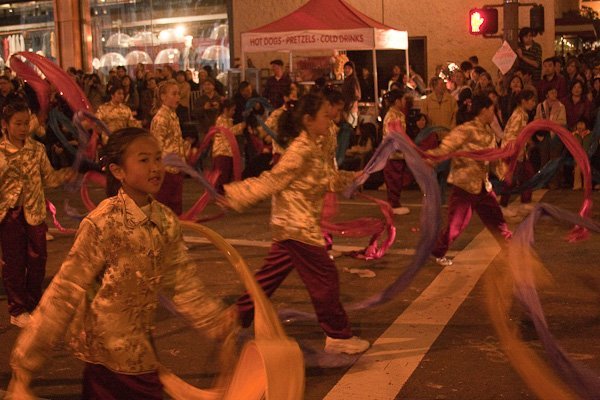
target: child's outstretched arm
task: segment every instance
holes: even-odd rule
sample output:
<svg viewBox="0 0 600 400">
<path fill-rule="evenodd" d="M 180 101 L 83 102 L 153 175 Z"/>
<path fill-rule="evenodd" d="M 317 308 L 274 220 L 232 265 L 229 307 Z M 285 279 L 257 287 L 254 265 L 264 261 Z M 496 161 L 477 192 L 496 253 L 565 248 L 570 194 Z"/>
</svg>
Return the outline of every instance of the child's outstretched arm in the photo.
<svg viewBox="0 0 600 400">
<path fill-rule="evenodd" d="M 86 293 L 98 275 L 104 267 L 105 262 L 101 252 L 101 244 L 102 239 L 98 229 L 89 219 L 83 219 L 77 234 L 75 242 L 62 266 L 43 295 L 39 305 L 33 313 L 31 323 L 23 329 L 14 346 L 11 357 L 11 366 L 15 372 L 13 379 L 17 376 L 26 377 L 38 371 L 49 357 L 52 350 L 57 342 L 64 337 L 66 331 L 78 307 L 85 299 Z"/>
<path fill-rule="evenodd" d="M 246 208 L 260 201 L 268 198 L 289 186 L 292 181 L 296 179 L 299 174 L 303 172 L 303 166 L 305 157 L 309 157 L 308 148 L 298 148 L 293 143 L 277 164 L 269 171 L 265 171 L 258 177 L 245 179 L 245 180 L 224 185 L 226 203 L 235 210 L 240 212 Z"/>
<path fill-rule="evenodd" d="M 192 326 L 202 331 L 209 337 L 219 339 L 225 338 L 228 334 L 237 329 L 238 325 L 237 312 L 231 308 L 226 309 L 224 304 L 207 290 L 198 275 L 197 264 L 190 258 L 179 227 L 179 231 L 174 241 L 170 243 L 166 249 L 167 253 L 164 258 L 170 264 L 164 267 L 167 272 L 167 281 L 165 286 L 172 289 L 172 300 L 177 309 L 189 322 Z"/>
</svg>

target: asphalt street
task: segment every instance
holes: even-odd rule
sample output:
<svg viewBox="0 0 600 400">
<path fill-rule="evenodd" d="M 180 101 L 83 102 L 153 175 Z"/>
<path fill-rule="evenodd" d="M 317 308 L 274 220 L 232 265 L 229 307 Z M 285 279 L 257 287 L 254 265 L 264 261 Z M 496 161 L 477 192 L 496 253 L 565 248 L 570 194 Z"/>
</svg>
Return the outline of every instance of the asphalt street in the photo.
<svg viewBox="0 0 600 400">
<path fill-rule="evenodd" d="M 407 289 L 390 302 L 376 308 L 348 313 L 356 334 L 372 342 L 372 348 L 361 357 L 325 357 L 322 351 L 325 336 L 315 322 L 292 322 L 284 325 L 287 334 L 299 342 L 305 353 L 306 375 L 305 398 L 309 400 L 328 399 L 386 400 L 397 399 L 505 399 L 524 400 L 537 398 L 534 390 L 523 381 L 503 350 L 485 305 L 486 281 L 495 279 L 506 267 L 499 247 L 475 215 L 465 233 L 452 245 L 450 253 L 456 263 L 451 267 L 440 267 L 431 260 L 424 265 Z M 600 235 L 594 234 L 584 242 L 568 243 L 565 239 L 570 227 L 545 217 L 537 224 L 535 248 L 549 273 L 539 291 L 551 332 L 570 357 L 596 372 L 600 371 L 600 276 L 597 272 L 597 260 L 600 255 Z M 422 194 L 415 188 L 403 192 L 403 203 L 411 209 L 410 215 L 396 216 L 397 238 L 389 253 L 379 260 L 367 261 L 349 257 L 343 252 L 367 245 L 367 238 L 334 238 L 343 303 L 352 303 L 382 290 L 406 269 L 418 240 Z M 162 309 L 158 313 L 155 335 L 159 357 L 164 364 L 187 381 L 201 387 L 210 387 L 217 372 L 218 345 L 201 336 L 177 317 Z M 205 223 L 232 243 L 253 270 L 259 268 L 270 244 L 269 202 L 263 202 L 244 214 L 230 213 Z M 190 232 L 185 232 L 186 239 L 208 289 L 231 304 L 243 290 L 235 271 L 215 248 Z M 34 381 L 34 390 L 42 399 L 79 399 L 82 365 L 64 347 L 58 347 L 50 363 Z M 6 389 L 10 376 L 9 355 L 20 329 L 9 324 L 6 299 L 2 298 L 0 305 L 0 389 Z M 272 298 L 275 307 L 312 311 L 308 296 L 296 273 L 292 273 Z M 521 338 L 543 361 L 546 357 L 531 321 L 518 303 L 514 303 L 506 317 L 516 324 Z M 73 242 L 73 235 L 60 235 L 53 230 L 54 239 L 48 243 L 47 283 L 52 279 Z M 563 190 L 535 192 L 536 200 L 577 211 L 582 201 L 582 191 Z M 378 207 L 364 200 L 355 199 L 341 201 L 340 220 L 366 216 L 379 217 Z M 84 210 L 78 195 L 52 189 L 47 196 L 58 206 L 61 223 L 75 229 L 77 221 L 66 216 L 63 210 L 64 199 L 80 211 Z M 199 188 L 190 180 L 185 181 L 185 204 L 189 207 L 199 194 Z M 523 218 L 523 214 L 508 221 L 513 230 Z M 98 200 L 102 197 L 100 188 L 93 188 L 92 197 Z M 205 212 L 215 216 L 219 210 L 211 205 Z M 372 195 L 383 199 L 385 192 L 369 191 Z M 242 333 L 242 340 L 252 337 L 252 330 Z M 592 219 L 600 220 L 600 212 L 595 208 Z M 600 202 L 600 192 L 594 192 L 595 205 Z"/>
</svg>

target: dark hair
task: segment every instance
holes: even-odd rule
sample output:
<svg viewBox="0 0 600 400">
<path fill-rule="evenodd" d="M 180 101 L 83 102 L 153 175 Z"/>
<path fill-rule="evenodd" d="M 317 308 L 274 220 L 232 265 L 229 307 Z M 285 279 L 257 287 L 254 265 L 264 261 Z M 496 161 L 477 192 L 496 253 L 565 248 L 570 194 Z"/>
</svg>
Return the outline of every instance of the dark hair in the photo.
<svg viewBox="0 0 600 400">
<path fill-rule="evenodd" d="M 122 85 L 117 83 L 113 83 L 115 84 L 112 84 L 107 87 L 107 91 L 110 96 L 114 95 L 118 90 L 122 90 L 124 89 Z"/>
<path fill-rule="evenodd" d="M 278 59 L 275 59 L 270 62 L 270 65 L 277 65 L 283 67 L 284 64 L 282 60 Z"/>
<path fill-rule="evenodd" d="M 474 72 L 478 73 L 479 75 L 483 75 L 482 74 L 487 72 L 483 67 L 479 66 L 476 66 L 473 68 Z"/>
<path fill-rule="evenodd" d="M 326 87 L 323 90 L 323 94 L 330 104 L 334 105 L 342 103 L 346 102 L 345 101 L 343 96 L 342 93 L 334 88 L 330 88 Z"/>
<path fill-rule="evenodd" d="M 521 104 L 522 101 L 527 101 L 533 99 L 531 98 L 535 98 L 535 93 L 531 90 L 522 90 L 518 95 L 516 99 L 517 103 L 517 104 Z"/>
<path fill-rule="evenodd" d="M 122 70 L 126 71 L 126 67 L 121 65 L 120 65 L 116 67 L 116 70 Z"/>
<path fill-rule="evenodd" d="M 549 57 L 545 59 L 544 59 L 542 63 L 542 64 L 548 62 L 552 62 L 554 65 L 555 59 L 555 57 Z"/>
<path fill-rule="evenodd" d="M 343 67 L 346 68 L 344 67 L 349 67 L 353 69 L 353 73 L 355 70 L 355 66 L 354 62 L 350 61 L 347 61 L 344 65 Z"/>
<path fill-rule="evenodd" d="M 466 72 L 474 68 L 471 62 L 469 61 L 462 61 L 460 65 L 460 70 L 463 70 L 461 71 Z"/>
<path fill-rule="evenodd" d="M 106 195 L 109 197 L 115 196 L 122 185 L 114 176 L 110 170 L 109 166 L 112 164 L 122 165 L 123 160 L 123 156 L 129 146 L 137 139 L 141 137 L 154 137 L 145 129 L 134 127 L 130 127 L 126 128 L 120 129 L 111 134 L 106 145 L 102 147 L 100 160 L 102 168 L 105 169 L 107 181 L 106 190 Z"/>
<path fill-rule="evenodd" d="M 471 106 L 471 113 L 473 117 L 474 117 L 478 116 L 481 112 L 483 110 L 493 105 L 493 103 L 491 99 L 487 96 L 483 95 L 476 95 L 472 97 Z"/>
<path fill-rule="evenodd" d="M 474 55 L 469 57 L 469 61 L 475 64 L 478 64 L 479 63 L 478 56 Z"/>
<path fill-rule="evenodd" d="M 308 115 L 314 118 L 326 100 L 322 95 L 311 93 L 309 93 L 300 98 L 297 103 L 291 107 L 280 116 L 278 123 L 278 143 L 285 147 L 287 147 L 300 133 L 305 128 L 303 121 L 304 116 Z"/>
<path fill-rule="evenodd" d="M 396 100 L 402 99 L 404 95 L 404 91 L 403 91 L 399 89 L 393 89 L 395 90 L 391 90 L 388 94 L 388 98 L 389 102 L 390 105 L 394 104 Z"/>
<path fill-rule="evenodd" d="M 220 114 L 224 112 L 225 109 L 229 109 L 236 106 L 235 102 L 231 99 L 225 98 L 221 103 L 220 101 L 219 112 Z"/>
<path fill-rule="evenodd" d="M 576 122 L 575 126 L 579 123 L 581 122 L 585 124 L 586 128 L 590 125 L 588 125 L 588 120 L 587 118 L 582 116 L 583 117 L 578 118 L 578 120 Z"/>
<path fill-rule="evenodd" d="M 1 112 L 2 120 L 8 124 L 13 116 L 17 113 L 22 112 L 30 112 L 30 108 L 24 100 L 19 98 L 14 101 L 9 102 L 5 104 L 2 108 Z"/>
<path fill-rule="evenodd" d="M 522 28 L 521 28 L 518 34 L 519 37 L 519 41 L 523 42 L 523 38 L 529 34 L 535 35 L 535 32 L 529 27 L 524 27 Z"/>
<path fill-rule="evenodd" d="M 250 86 L 251 86 L 251 83 L 247 81 L 241 81 L 238 87 L 238 92 L 240 92 Z"/>
<path fill-rule="evenodd" d="M 575 85 L 579 84 L 582 88 L 582 94 L 580 95 L 584 96 L 587 94 L 586 85 L 581 80 L 577 79 L 575 79 L 572 83 L 569 88 L 569 96 L 572 95 L 572 91 Z"/>
</svg>

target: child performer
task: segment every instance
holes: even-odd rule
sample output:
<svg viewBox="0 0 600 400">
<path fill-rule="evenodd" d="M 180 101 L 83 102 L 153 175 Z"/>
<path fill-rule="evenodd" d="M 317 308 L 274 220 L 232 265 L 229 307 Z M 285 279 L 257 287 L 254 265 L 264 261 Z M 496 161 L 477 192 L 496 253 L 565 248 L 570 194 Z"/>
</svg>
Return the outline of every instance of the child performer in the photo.
<svg viewBox="0 0 600 400">
<path fill-rule="evenodd" d="M 507 226 L 488 177 L 489 169 L 489 162 L 480 161 L 460 157 L 452 159 L 450 170 L 447 181 L 453 185 L 448 204 L 448 212 L 447 225 L 440 234 L 432 253 L 438 265 L 449 266 L 453 264 L 452 260 L 444 257 L 449 247 L 467 227 L 474 210 L 479 216 L 484 224 L 488 228 L 501 244 L 512 235 Z M 439 147 L 426 152 L 435 155 L 442 155 L 458 151 L 474 151 L 496 147 L 495 135 L 488 126 L 494 119 L 495 114 L 493 102 L 487 96 L 479 95 L 473 97 L 472 110 L 473 119 L 453 129 L 442 141 Z M 502 177 L 501 172 L 497 170 L 497 176 Z"/>
<path fill-rule="evenodd" d="M 104 149 L 103 161 L 107 172 L 107 198 L 81 222 L 74 245 L 45 293 L 29 324 L 17 340 L 11 356 L 13 375 L 9 389 L 16 398 L 28 393 L 31 376 L 42 367 L 56 343 L 66 335 L 76 357 L 85 362 L 83 377 L 83 399 L 144 399 L 163 399 L 162 387 L 157 371 L 160 366 L 152 341 L 153 321 L 160 293 L 172 288 L 171 296 L 176 308 L 194 327 L 203 329 L 210 337 L 221 338 L 235 327 L 237 315 L 233 308 L 224 313 L 224 306 L 208 294 L 197 276 L 195 265 L 187 253 L 177 217 L 169 208 L 151 198 L 160 190 L 164 174 L 161 148 L 154 137 L 141 128 L 127 128 L 113 133 Z"/>
<path fill-rule="evenodd" d="M 298 87 L 296 83 L 292 83 L 283 89 L 283 96 L 284 102 L 282 106 L 271 112 L 265 123 L 266 126 L 276 133 L 280 130 L 279 125 L 280 117 L 287 111 L 295 105 L 295 103 L 298 99 Z M 267 134 L 263 127 L 259 126 L 258 131 L 262 138 L 268 138 L 270 143 L 272 144 L 272 160 L 271 164 L 275 166 L 285 151 L 285 149 L 281 146 Z"/>
<path fill-rule="evenodd" d="M 158 92 L 158 103 L 159 108 L 151 123 L 150 131 L 156 138 L 164 154 L 173 153 L 184 159 L 186 154 L 186 146 L 176 112 L 180 97 L 179 92 L 179 87 L 175 81 L 164 81 L 159 85 Z M 184 175 L 177 168 L 173 167 L 167 166 L 163 183 L 161 188 L 155 197 L 158 201 L 168 206 L 178 215 L 182 214 L 183 208 L 182 200 Z"/>
<path fill-rule="evenodd" d="M 504 147 L 516 139 L 519 134 L 527 124 L 529 119 L 529 114 L 536 106 L 536 101 L 534 92 L 530 90 L 522 90 L 517 97 L 517 106 L 511 115 L 505 126 L 504 135 L 500 146 Z M 527 155 L 527 149 L 525 148 L 520 151 L 513 181 L 510 186 L 506 188 L 508 190 L 517 185 L 525 182 L 531 178 L 535 173 L 533 166 Z M 503 208 L 502 210 L 505 216 L 510 217 L 516 216 L 516 211 L 507 208 L 511 197 L 510 193 L 501 195 L 500 204 Z M 531 189 L 521 192 L 521 208 L 527 211 L 531 211 L 532 207 L 531 205 L 532 193 Z"/>
<path fill-rule="evenodd" d="M 318 139 L 327 134 L 330 122 L 328 101 L 319 95 L 309 94 L 300 99 L 296 108 L 285 116 L 293 115 L 298 125 L 289 135 L 294 136 L 279 162 L 270 170 L 257 177 L 225 185 L 225 200 L 222 204 L 239 211 L 272 196 L 271 224 L 273 228 L 273 243 L 264 265 L 255 276 L 268 296 L 272 295 L 293 268 L 297 270 L 309 293 L 320 324 L 327 335 L 324 351 L 332 353 L 361 353 L 369 347 L 369 343 L 353 335 L 346 313 L 339 299 L 339 279 L 335 265 L 325 249 L 320 225 L 323 197 L 326 191 L 331 188 L 339 191 L 352 181 L 355 174 L 351 172 L 335 171 L 325 167 L 325 156 Z M 241 321 L 244 326 L 250 326 L 254 314 L 253 303 L 246 293 L 237 302 Z M 287 132 L 280 132 L 283 141 L 290 139 Z"/>
<path fill-rule="evenodd" d="M 592 144 L 592 138 L 591 132 L 587 127 L 587 122 L 585 118 L 582 118 L 577 121 L 576 126 L 576 130 L 572 133 L 577 139 L 580 143 L 585 151 L 588 152 Z M 581 169 L 577 163 L 574 168 L 573 174 L 573 190 L 581 190 L 582 188 L 583 175 L 582 174 Z"/>
<path fill-rule="evenodd" d="M 36 307 L 41 297 L 47 256 L 46 237 L 47 225 L 45 224 L 46 210 L 44 187 L 55 187 L 76 177 L 76 172 L 69 167 L 57 171 L 52 168 L 43 145 L 29 136 L 30 110 L 24 102 L 15 101 L 4 106 L 2 112 L 2 134 L 0 140 L 0 239 L 5 266 L 2 269 L 2 277 L 7 296 L 11 323 L 22 328 L 30 321 L 30 314 Z"/>
<path fill-rule="evenodd" d="M 399 215 L 405 215 L 410 213 L 410 209 L 401 205 L 400 200 L 404 178 L 404 174 L 408 172 L 404 156 L 399 152 L 395 152 L 389 159 L 383 170 L 387 193 L 387 199 L 393 209 L 393 213 Z M 383 125 L 383 136 L 389 135 L 388 126 L 389 122 L 400 121 L 404 129 L 406 129 L 406 118 L 404 113 L 405 105 L 404 92 L 400 90 L 392 90 L 389 94 L 390 107 L 384 118 Z"/>
<path fill-rule="evenodd" d="M 223 195 L 223 185 L 232 181 L 233 177 L 233 153 L 230 145 L 226 137 L 218 131 L 215 135 L 212 147 L 212 154 L 213 168 L 221 172 L 215 186 L 219 193 Z M 231 130 L 234 135 L 238 136 L 242 134 L 246 124 L 243 122 L 233 125 L 233 117 L 236 105 L 232 100 L 226 99 L 221 104 L 221 111 L 219 116 L 216 121 L 216 127 L 222 127 Z"/>
</svg>

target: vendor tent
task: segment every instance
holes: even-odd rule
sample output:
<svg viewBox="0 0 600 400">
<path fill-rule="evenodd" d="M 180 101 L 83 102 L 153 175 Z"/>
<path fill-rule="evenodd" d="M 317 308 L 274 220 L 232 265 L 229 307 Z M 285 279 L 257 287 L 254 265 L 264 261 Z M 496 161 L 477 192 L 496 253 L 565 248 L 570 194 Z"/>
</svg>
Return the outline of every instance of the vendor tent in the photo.
<svg viewBox="0 0 600 400">
<path fill-rule="evenodd" d="M 245 63 L 245 53 L 271 51 L 289 51 L 326 49 L 351 50 L 372 50 L 373 56 L 375 87 L 375 98 L 378 98 L 376 55 L 375 50 L 380 49 L 400 49 L 406 51 L 406 70 L 409 71 L 408 50 L 408 35 L 406 31 L 400 31 L 385 25 L 363 14 L 342 0 L 310 0 L 291 14 L 258 28 L 242 33 L 241 37 L 242 57 L 242 63 Z"/>
</svg>

